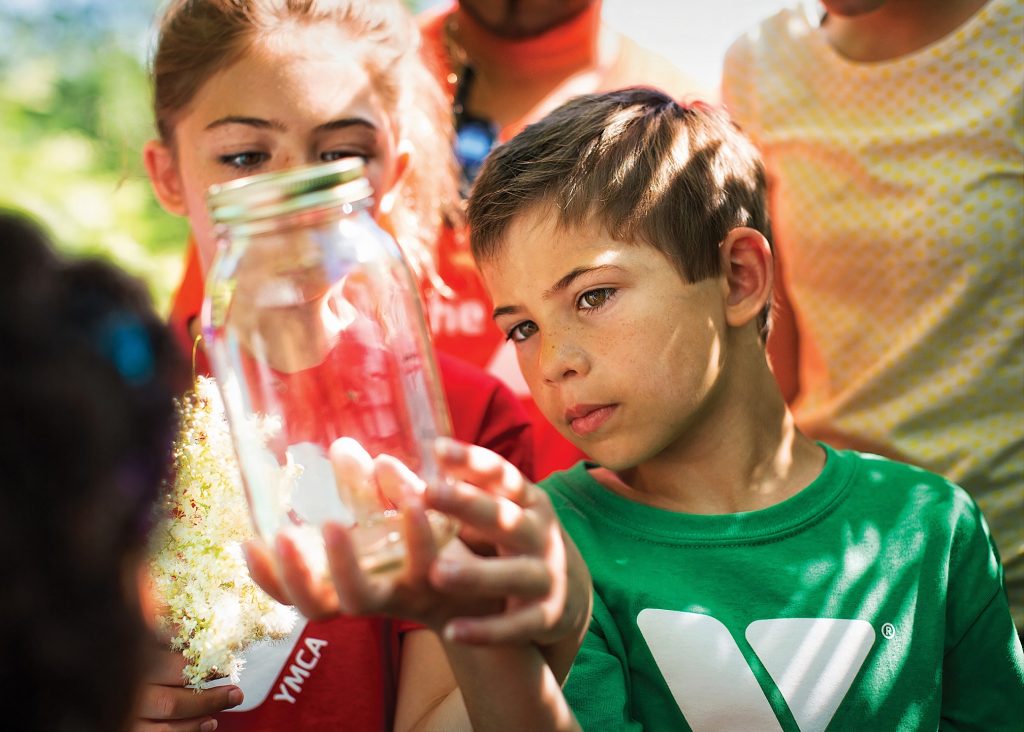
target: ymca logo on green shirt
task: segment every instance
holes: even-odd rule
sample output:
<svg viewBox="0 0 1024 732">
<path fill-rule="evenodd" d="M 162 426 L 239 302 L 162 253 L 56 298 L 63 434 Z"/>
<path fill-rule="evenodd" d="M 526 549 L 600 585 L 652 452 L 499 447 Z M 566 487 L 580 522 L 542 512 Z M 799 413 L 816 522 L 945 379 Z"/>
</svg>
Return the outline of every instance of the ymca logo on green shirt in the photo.
<svg viewBox="0 0 1024 732">
<path fill-rule="evenodd" d="M 659 609 L 645 609 L 637 615 L 637 624 L 682 714 L 693 730 L 720 729 L 783 730 L 778 719 L 748 663 L 727 627 L 714 617 L 696 613 Z M 876 636 L 871 624 L 863 620 L 820 618 L 779 618 L 754 621 L 746 628 L 745 637 L 782 695 L 802 732 L 825 730 L 844 698 L 873 645 Z"/>
</svg>

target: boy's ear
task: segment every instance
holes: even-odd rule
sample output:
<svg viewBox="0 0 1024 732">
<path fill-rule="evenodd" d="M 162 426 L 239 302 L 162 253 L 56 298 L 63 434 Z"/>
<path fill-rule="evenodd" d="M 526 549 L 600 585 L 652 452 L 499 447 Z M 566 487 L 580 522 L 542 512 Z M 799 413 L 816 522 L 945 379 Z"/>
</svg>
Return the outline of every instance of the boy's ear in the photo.
<svg viewBox="0 0 1024 732">
<path fill-rule="evenodd" d="M 182 216 L 187 215 L 187 207 L 182 182 L 174 152 L 164 143 L 158 140 L 151 140 L 143 147 L 143 161 L 156 197 L 163 208 L 170 213 Z"/>
<path fill-rule="evenodd" d="M 726 307 L 726 318 L 729 325 L 739 327 L 757 318 L 771 297 L 774 274 L 773 256 L 767 240 L 760 232 L 748 227 L 739 227 L 731 230 L 720 245 L 721 269 L 728 287 Z"/>
</svg>

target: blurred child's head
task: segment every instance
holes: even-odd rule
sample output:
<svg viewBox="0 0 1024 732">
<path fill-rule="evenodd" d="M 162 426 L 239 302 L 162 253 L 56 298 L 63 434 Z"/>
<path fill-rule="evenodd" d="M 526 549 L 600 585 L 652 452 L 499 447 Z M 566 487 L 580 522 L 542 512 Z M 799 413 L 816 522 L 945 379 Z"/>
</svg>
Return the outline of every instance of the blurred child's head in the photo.
<svg viewBox="0 0 1024 732">
<path fill-rule="evenodd" d="M 763 166 L 754 148 L 724 115 L 704 105 L 680 106 L 659 91 L 639 88 L 581 97 L 569 102 L 491 153 L 469 197 L 469 222 L 473 252 L 495 306 L 495 321 L 515 344 L 521 370 L 542 412 L 564 435 L 605 466 L 624 468 L 652 458 L 683 438 L 723 400 L 735 399 L 734 381 L 764 366 L 763 339 L 766 333 L 772 274 Z"/>
<path fill-rule="evenodd" d="M 139 581 L 159 487 L 168 470 L 176 421 L 173 399 L 187 384 L 187 374 L 166 326 L 154 311 L 142 286 L 111 265 L 96 261 L 65 261 L 54 252 L 45 235 L 25 218 L 0 211 L 0 340 L 5 346 L 0 365 L 0 463 L 3 467 L 0 551 L 7 558 L 0 573 L 5 600 L 0 604 L 3 661 L 0 680 L 9 708 L 25 716 L 18 729 L 122 729 L 129 712 L 149 636 L 140 600 Z"/>
<path fill-rule="evenodd" d="M 582 12 L 589 6 L 595 4 L 595 0 L 501 0 L 459 0 L 459 7 L 495 34 L 504 38 L 515 39 L 530 38 L 544 33 L 559 25 L 565 23 Z"/>
<path fill-rule="evenodd" d="M 164 14 L 153 62 L 154 111 L 160 139 L 147 145 L 144 157 L 157 194 L 166 210 L 189 217 L 206 270 L 216 247 L 204 204 L 207 187 L 242 176 L 352 156 L 365 158 L 367 175 L 376 192 L 378 212 L 384 214 L 416 267 L 429 273 L 437 230 L 458 199 L 451 148 L 451 111 L 437 83 L 420 58 L 418 31 L 413 18 L 398 0 L 173 0 Z"/>
</svg>

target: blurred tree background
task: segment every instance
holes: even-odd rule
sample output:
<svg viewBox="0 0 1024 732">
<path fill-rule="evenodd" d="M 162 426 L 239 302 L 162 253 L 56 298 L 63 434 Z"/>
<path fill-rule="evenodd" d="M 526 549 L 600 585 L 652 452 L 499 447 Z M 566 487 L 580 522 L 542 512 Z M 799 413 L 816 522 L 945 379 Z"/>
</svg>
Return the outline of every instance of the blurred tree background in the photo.
<svg viewBox="0 0 1024 732">
<path fill-rule="evenodd" d="M 180 274 L 187 228 L 182 220 L 164 212 L 153 198 L 141 160 L 141 146 L 155 134 L 150 109 L 150 87 L 147 72 L 149 55 L 155 42 L 155 17 L 164 0 L 0 0 L 0 207 L 21 209 L 41 222 L 65 250 L 109 258 L 148 281 L 157 306 L 164 313 Z M 414 10 L 430 3 L 407 0 Z"/>
<path fill-rule="evenodd" d="M 144 142 L 153 136 L 147 63 L 158 0 L 2 0 L 0 10 L 0 205 L 20 209 L 40 220 L 62 246 L 72 251 L 107 256 L 149 282 L 157 305 L 164 312 L 180 272 L 186 228 L 182 221 L 163 212 L 152 196 L 139 153 Z"/>
</svg>

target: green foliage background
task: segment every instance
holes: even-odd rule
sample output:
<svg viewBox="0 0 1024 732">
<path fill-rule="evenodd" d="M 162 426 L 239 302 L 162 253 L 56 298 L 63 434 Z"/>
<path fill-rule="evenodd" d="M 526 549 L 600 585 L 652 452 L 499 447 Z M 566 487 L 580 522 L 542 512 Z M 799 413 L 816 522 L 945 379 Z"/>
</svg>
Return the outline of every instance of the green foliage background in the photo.
<svg viewBox="0 0 1024 732">
<path fill-rule="evenodd" d="M 146 61 L 157 0 L 4 0 L 0 14 L 0 205 L 23 210 L 41 221 L 65 250 L 108 257 L 148 281 L 158 306 L 164 312 L 181 269 L 183 243 L 188 231 L 183 221 L 163 212 L 153 197 L 140 159 L 141 146 L 153 135 Z"/>
<path fill-rule="evenodd" d="M 0 0 L 0 207 L 21 209 L 41 222 L 65 250 L 107 257 L 146 280 L 161 311 L 165 312 L 181 272 L 187 228 L 183 220 L 163 212 L 153 197 L 141 161 L 141 146 L 154 135 L 147 64 L 155 36 L 155 20 L 162 0 Z M 414 10 L 430 2 L 407 2 Z"/>
</svg>

